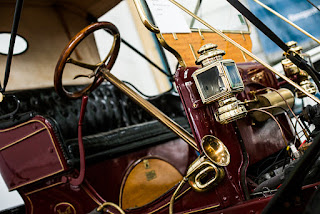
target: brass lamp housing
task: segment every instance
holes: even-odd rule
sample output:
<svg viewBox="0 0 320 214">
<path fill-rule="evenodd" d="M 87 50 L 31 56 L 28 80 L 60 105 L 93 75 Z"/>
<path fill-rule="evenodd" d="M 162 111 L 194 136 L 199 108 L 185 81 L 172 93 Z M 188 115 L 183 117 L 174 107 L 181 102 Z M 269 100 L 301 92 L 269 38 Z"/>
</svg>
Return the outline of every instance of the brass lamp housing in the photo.
<svg viewBox="0 0 320 214">
<path fill-rule="evenodd" d="M 286 76 L 290 78 L 293 78 L 296 83 L 300 85 L 300 87 L 304 89 L 306 91 L 311 94 L 315 94 L 317 90 L 314 84 L 309 80 L 310 78 L 307 72 L 299 68 L 287 58 L 286 58 L 281 61 L 281 63 Z M 287 44 L 290 48 L 290 50 L 298 54 L 303 58 L 312 66 L 313 66 L 309 55 L 302 52 L 302 48 L 301 46 L 297 46 L 297 42 L 292 41 L 287 43 Z M 303 93 L 299 91 L 297 91 L 297 97 L 300 98 L 306 97 L 307 96 Z M 286 56 L 285 52 L 283 56 Z"/>
<path fill-rule="evenodd" d="M 228 59 L 226 60 L 220 60 L 212 63 L 198 70 L 192 74 L 194 80 L 202 101 L 205 105 L 206 104 L 213 102 L 227 96 L 243 91 L 244 87 L 240 74 L 233 60 Z M 213 87 L 215 86 L 213 80 L 215 79 L 220 91 L 216 91 L 206 92 L 209 88 L 214 89 Z M 232 74 L 233 78 L 228 71 L 228 67 L 233 69 Z M 232 81 L 236 79 L 238 81 L 235 83 Z M 212 77 L 212 79 L 208 79 L 208 77 Z"/>
</svg>

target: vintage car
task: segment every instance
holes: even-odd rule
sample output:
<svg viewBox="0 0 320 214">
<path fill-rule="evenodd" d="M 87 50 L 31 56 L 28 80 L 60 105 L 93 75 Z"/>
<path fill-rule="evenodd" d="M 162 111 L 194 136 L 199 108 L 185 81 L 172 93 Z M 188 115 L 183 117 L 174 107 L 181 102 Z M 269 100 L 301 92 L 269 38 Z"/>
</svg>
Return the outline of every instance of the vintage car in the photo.
<svg viewBox="0 0 320 214">
<path fill-rule="evenodd" d="M 15 6 L 11 1 L 1 1 L 0 16 L 9 17 L 15 7 L 11 35 L 11 44 L 7 56 L 1 55 L 0 59 L 6 62 L 5 72 L 0 94 L 0 172 L 10 192 L 17 189 L 25 204 L 0 213 L 56 214 L 109 213 L 218 213 L 316 213 L 320 211 L 318 186 L 320 179 L 318 155 L 320 147 L 319 120 L 320 111 L 318 105 L 307 106 L 299 116 L 292 110 L 295 100 L 308 97 L 320 105 L 320 100 L 314 95 L 319 84 L 319 74 L 305 59 L 303 54 L 295 43 L 285 44 L 265 26 L 238 1 L 228 0 L 243 16 L 236 14 L 241 24 L 247 27 L 244 16 L 272 37 L 285 51 L 283 65 L 285 75 L 277 71 L 247 50 L 251 48 L 250 29 L 226 31 L 217 30 L 197 15 L 200 7 L 208 8 L 195 0 L 189 9 L 173 0 L 165 1 L 147 1 L 150 8 L 143 1 L 137 0 L 132 1 L 142 22 L 156 37 L 159 43 L 176 57 L 178 65 L 173 75 L 164 72 L 173 86 L 169 91 L 147 98 L 131 86 L 121 81 L 111 71 L 114 64 L 127 62 L 117 60 L 122 39 L 116 26 L 110 22 L 96 20 L 102 13 L 116 5 L 120 1 L 17 1 Z M 175 32 L 165 31 L 152 22 L 150 12 L 160 13 L 171 12 L 175 5 L 191 16 L 191 23 L 198 22 L 208 28 L 204 30 L 198 27 L 187 32 L 183 30 Z M 100 61 L 93 33 L 100 30 L 108 32 L 113 38 L 109 53 Z M 31 41 L 28 53 L 13 56 L 13 47 L 17 32 Z M 0 27 L 0 31 L 7 31 L 8 23 Z M 41 81 L 33 82 L 33 75 L 37 75 Z M 54 87 L 49 87 L 48 81 L 54 81 Z M 177 15 L 176 20 L 169 20 L 172 24 L 180 19 Z M 31 87 L 27 90 L 25 85 L 30 83 Z"/>
</svg>

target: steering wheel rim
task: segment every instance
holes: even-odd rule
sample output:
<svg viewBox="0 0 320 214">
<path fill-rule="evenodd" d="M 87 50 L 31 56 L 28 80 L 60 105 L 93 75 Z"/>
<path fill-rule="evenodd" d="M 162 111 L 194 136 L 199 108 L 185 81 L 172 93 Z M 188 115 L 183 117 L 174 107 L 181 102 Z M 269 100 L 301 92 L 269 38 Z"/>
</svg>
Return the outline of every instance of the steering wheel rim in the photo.
<svg viewBox="0 0 320 214">
<path fill-rule="evenodd" d="M 96 74 L 93 82 L 81 90 L 80 91 L 72 92 L 67 91 L 63 86 L 62 81 L 62 77 L 65 66 L 70 56 L 75 49 L 80 43 L 83 40 L 89 35 L 95 31 L 101 29 L 108 31 L 114 38 L 113 45 L 108 55 L 109 59 L 108 63 L 106 64 L 99 65 L 99 67 L 102 66 L 108 70 L 112 68 L 118 55 L 120 46 L 120 41 L 121 41 L 119 32 L 116 26 L 109 22 L 97 22 L 87 26 L 71 39 L 67 46 L 63 50 L 57 63 L 55 70 L 54 81 L 54 85 L 55 89 L 59 96 L 66 98 L 72 99 L 76 99 L 81 97 L 89 93 L 99 86 L 105 79 L 98 73 Z"/>
</svg>

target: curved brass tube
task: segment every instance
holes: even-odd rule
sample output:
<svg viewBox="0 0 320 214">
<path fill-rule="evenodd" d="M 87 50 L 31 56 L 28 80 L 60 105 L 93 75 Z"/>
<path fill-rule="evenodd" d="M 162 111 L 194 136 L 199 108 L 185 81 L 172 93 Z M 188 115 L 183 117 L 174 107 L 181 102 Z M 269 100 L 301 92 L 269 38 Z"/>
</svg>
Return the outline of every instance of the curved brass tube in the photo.
<svg viewBox="0 0 320 214">
<path fill-rule="evenodd" d="M 176 196 L 183 186 L 187 181 L 188 180 L 185 176 L 181 181 L 180 183 L 174 192 L 170 200 L 169 209 L 169 214 L 173 214 L 173 209 L 174 201 Z"/>
<path fill-rule="evenodd" d="M 142 5 L 140 0 L 133 0 L 136 7 L 138 11 L 139 16 L 142 22 L 147 28 L 149 30 L 154 33 L 160 33 L 160 32 L 159 28 L 151 23 L 148 19 L 145 13 Z"/>
<path fill-rule="evenodd" d="M 97 209 L 98 212 L 100 212 L 104 210 L 102 209 L 108 206 L 111 206 L 117 209 L 121 214 L 125 214 L 125 212 L 117 205 L 111 202 L 104 202 L 104 203 L 100 205 Z"/>
<path fill-rule="evenodd" d="M 267 68 L 280 77 L 285 80 L 290 84 L 301 91 L 303 93 L 310 97 L 312 99 L 319 104 L 320 104 L 320 100 L 316 97 L 310 93 L 308 92 L 291 80 L 284 75 L 277 71 L 265 62 L 243 47 L 220 31 L 214 28 L 206 22 L 199 17 L 194 14 L 190 11 L 174 0 L 168 0 L 171 2 L 188 14 L 207 27 L 211 30 L 216 33 L 235 46 L 243 52 Z"/>
</svg>

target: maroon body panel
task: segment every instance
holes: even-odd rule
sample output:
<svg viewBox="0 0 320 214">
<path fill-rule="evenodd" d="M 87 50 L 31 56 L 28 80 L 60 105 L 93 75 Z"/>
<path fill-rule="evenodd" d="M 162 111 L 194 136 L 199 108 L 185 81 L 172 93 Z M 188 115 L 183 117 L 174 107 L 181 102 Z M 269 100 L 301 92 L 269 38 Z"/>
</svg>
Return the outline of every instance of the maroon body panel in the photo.
<svg viewBox="0 0 320 214">
<path fill-rule="evenodd" d="M 1 157 L 0 166 L 1 173 L 5 182 L 10 190 L 26 185 L 63 171 L 67 169 L 67 165 L 60 149 L 60 146 L 48 121 L 42 117 L 38 116 L 26 122 L 4 130 L 0 130 L 0 159 Z"/>
<path fill-rule="evenodd" d="M 124 154 L 105 158 L 102 151 L 98 154 L 92 154 L 87 159 L 85 177 L 83 183 L 75 187 L 70 181 L 79 175 L 77 168 L 68 166 L 52 126 L 46 119 L 41 116 L 37 116 L 28 121 L 5 130 L 0 130 L 0 171 L 10 189 L 17 189 L 25 202 L 26 208 L 26 213 L 40 214 L 44 213 L 53 214 L 67 213 L 74 214 L 87 214 L 105 202 L 120 203 L 121 199 L 121 189 L 128 173 L 134 164 L 146 158 L 157 158 L 168 162 L 184 176 L 190 165 L 199 155 L 196 151 L 181 139 L 170 140 L 132 150 L 128 149 Z M 200 141 L 206 135 L 213 135 L 220 139 L 229 150 L 231 158 L 230 164 L 224 167 L 226 174 L 222 181 L 208 192 L 195 192 L 187 182 L 179 192 L 174 204 L 174 213 L 198 213 L 231 214 L 260 213 L 271 199 L 270 195 L 253 198 L 249 194 L 246 179 L 246 172 L 248 165 L 253 164 L 278 151 L 284 147 L 279 129 L 276 123 L 270 119 L 261 123 L 256 123 L 250 116 L 226 125 L 222 125 L 215 120 L 214 114 L 215 108 L 214 104 L 204 105 L 201 100 L 191 74 L 199 68 L 192 67 L 184 69 L 180 68 L 175 75 L 176 84 L 195 139 L 201 152 Z M 245 91 L 238 95 L 239 100 L 252 99 L 250 91 L 268 87 L 278 88 L 275 76 L 268 70 L 256 63 L 238 64 L 245 86 Z M 153 213 L 168 213 L 170 200 L 178 184 L 153 201 L 140 207 L 124 210 L 130 214 Z M 302 192 L 304 197 L 301 204 L 290 208 L 290 213 L 300 213 L 316 188 L 316 184 L 304 188 Z M 286 114 L 276 116 L 285 131 L 285 135 L 288 141 L 294 136 Z M 120 213 L 114 208 L 108 207 L 109 213 Z M 137 191 L 141 188 L 137 186 Z"/>
<path fill-rule="evenodd" d="M 248 116 L 232 124 L 222 125 L 215 121 L 213 113 L 215 108 L 215 103 L 208 105 L 203 105 L 193 79 L 191 76 L 198 68 L 194 67 L 183 69 L 178 69 L 175 76 L 176 80 L 177 88 L 185 108 L 193 133 L 196 137 L 198 145 L 204 135 L 211 134 L 219 138 L 227 147 L 230 151 L 231 155 L 231 163 L 234 161 L 240 161 L 242 155 L 239 140 L 243 141 L 249 156 L 250 165 L 257 162 L 285 147 L 280 130 L 276 122 L 270 119 L 262 123 L 257 123 Z M 243 101 L 253 99 L 249 91 L 270 87 L 278 90 L 277 80 L 273 73 L 259 63 L 243 63 L 237 65 L 245 85 L 245 91 L 238 95 L 238 99 Z M 292 128 L 286 115 L 282 114 L 277 117 L 285 131 L 286 140 L 291 140 L 293 136 Z M 235 129 L 239 129 L 240 134 L 235 133 Z"/>
<path fill-rule="evenodd" d="M 185 109 L 189 122 L 191 125 L 193 134 L 201 151 L 200 141 L 206 135 L 214 135 L 222 141 L 228 149 L 231 157 L 230 163 L 226 168 L 225 166 L 226 175 L 223 180 L 214 190 L 219 199 L 217 202 L 212 200 L 211 203 L 219 203 L 224 207 L 230 206 L 237 203 L 241 200 L 245 199 L 244 191 L 241 186 L 240 182 L 241 178 L 240 172 L 243 166 L 243 157 L 242 152 L 237 134 L 232 124 L 222 125 L 214 119 L 214 110 L 212 105 L 204 105 L 202 102 L 193 79 L 191 76 L 196 69 L 198 68 L 194 67 L 183 69 L 178 69 L 175 75 L 176 86 Z M 226 198 L 227 200 L 218 201 L 223 198 Z"/>
</svg>

